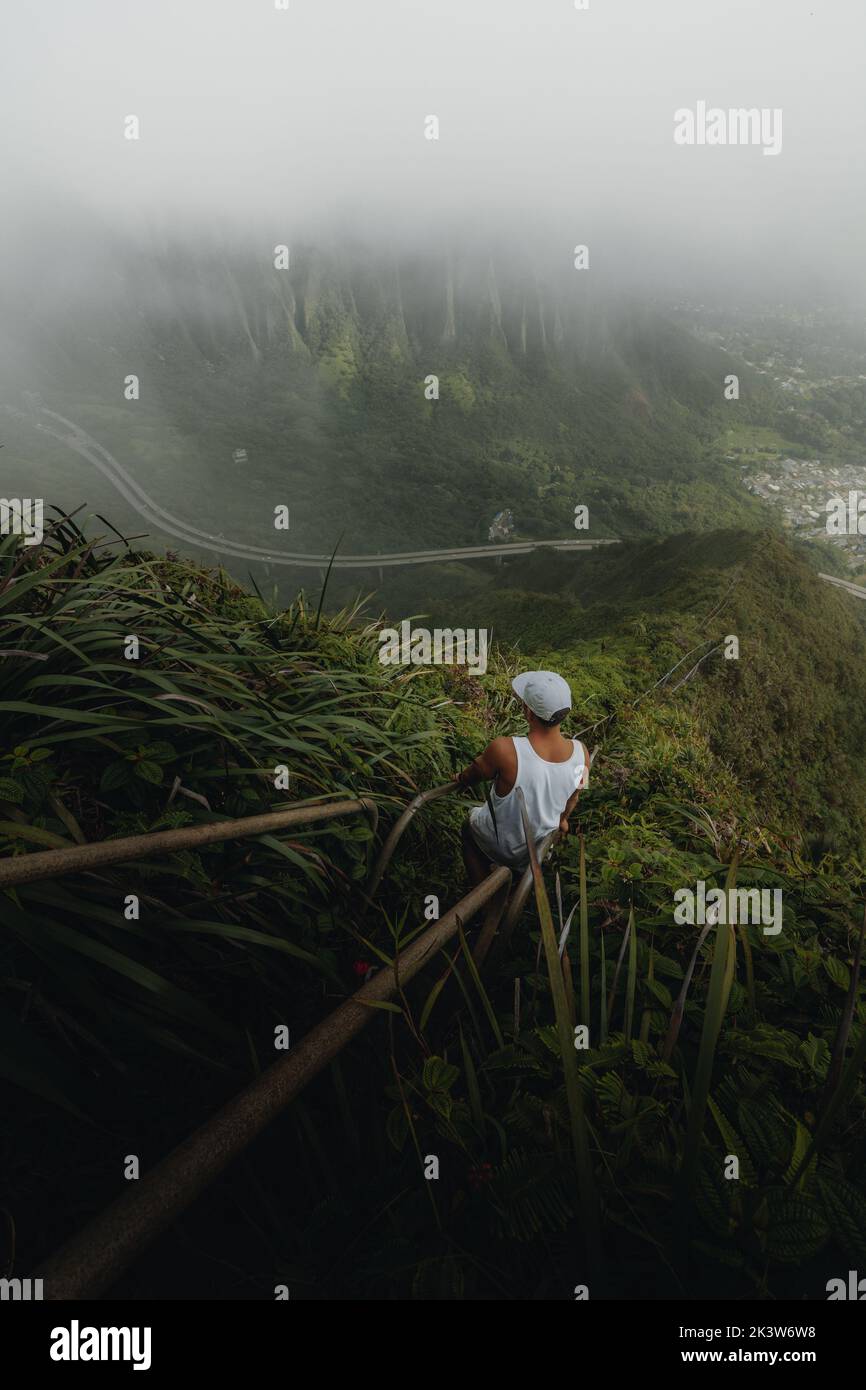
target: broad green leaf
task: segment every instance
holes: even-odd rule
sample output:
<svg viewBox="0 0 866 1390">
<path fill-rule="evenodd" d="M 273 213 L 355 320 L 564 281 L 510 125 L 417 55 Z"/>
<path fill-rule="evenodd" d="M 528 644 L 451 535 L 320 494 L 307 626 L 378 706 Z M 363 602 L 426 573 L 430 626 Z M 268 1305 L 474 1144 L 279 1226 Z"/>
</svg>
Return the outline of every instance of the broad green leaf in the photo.
<svg viewBox="0 0 866 1390">
<path fill-rule="evenodd" d="M 817 1185 L 831 1229 L 845 1252 L 852 1260 L 866 1262 L 866 1195 L 842 1175 L 819 1175 Z"/>
</svg>

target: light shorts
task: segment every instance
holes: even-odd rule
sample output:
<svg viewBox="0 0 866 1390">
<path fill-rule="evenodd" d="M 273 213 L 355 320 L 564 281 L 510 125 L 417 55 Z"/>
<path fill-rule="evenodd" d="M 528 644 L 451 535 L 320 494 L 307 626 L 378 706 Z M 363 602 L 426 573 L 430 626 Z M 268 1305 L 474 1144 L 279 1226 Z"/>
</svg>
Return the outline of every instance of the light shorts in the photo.
<svg viewBox="0 0 866 1390">
<path fill-rule="evenodd" d="M 523 856 L 511 856 L 504 852 L 496 841 L 495 836 L 490 834 L 484 825 L 477 823 L 485 808 L 479 805 L 470 812 L 468 822 L 472 837 L 482 854 L 491 861 L 518 870 L 524 870 L 529 864 L 528 854 L 524 851 Z"/>
</svg>

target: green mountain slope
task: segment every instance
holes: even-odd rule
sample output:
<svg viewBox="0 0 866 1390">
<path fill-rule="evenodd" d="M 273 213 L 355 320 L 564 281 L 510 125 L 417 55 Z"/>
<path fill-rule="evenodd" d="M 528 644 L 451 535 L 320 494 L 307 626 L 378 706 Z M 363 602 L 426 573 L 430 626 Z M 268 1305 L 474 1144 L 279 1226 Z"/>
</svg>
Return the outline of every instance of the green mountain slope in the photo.
<svg viewBox="0 0 866 1390">
<path fill-rule="evenodd" d="M 272 544 L 274 505 L 289 505 L 291 549 L 329 551 L 342 532 L 350 550 L 426 548 L 484 539 L 494 513 L 510 506 L 520 535 L 543 537 L 572 532 L 576 504 L 590 507 L 590 534 L 625 536 L 755 522 L 761 511 L 716 443 L 732 408 L 746 421 L 771 409 L 768 387 L 741 363 L 742 399 L 733 407 L 722 402 L 722 384 L 733 360 L 650 308 L 604 296 L 576 272 L 545 276 L 508 258 L 432 253 L 427 257 L 296 249 L 286 272 L 273 269 L 270 253 L 204 248 L 134 254 L 110 247 L 101 291 L 82 305 L 74 297 L 8 309 L 0 354 L 5 402 L 20 407 L 24 388 L 92 433 L 162 506 L 215 535 L 227 530 L 250 544 Z M 80 497 L 138 531 L 134 516 L 95 469 L 18 418 L 3 420 L 7 487 L 38 477 L 45 494 L 70 505 Z M 132 372 L 140 378 L 140 400 L 124 400 L 124 378 Z M 438 377 L 438 399 L 427 399 L 424 383 Z"/>
<path fill-rule="evenodd" d="M 866 714 L 862 697 L 866 655 L 864 606 L 820 581 L 805 556 L 770 532 L 720 530 L 580 554 L 544 554 L 509 560 L 500 567 L 453 567 L 442 576 L 406 571 L 383 592 L 393 618 L 428 612 L 430 625 L 486 625 L 498 640 L 516 647 L 524 664 L 561 669 L 573 683 L 583 724 L 592 725 L 622 703 L 622 691 L 637 692 L 655 669 L 672 665 L 693 648 L 695 661 L 730 635 L 739 639 L 739 657 L 727 660 L 721 650 L 704 662 L 682 698 L 720 763 L 776 824 L 815 844 L 861 849 L 866 845 L 866 772 L 859 752 L 866 744 Z M 688 661 L 676 679 L 691 670 Z"/>
</svg>

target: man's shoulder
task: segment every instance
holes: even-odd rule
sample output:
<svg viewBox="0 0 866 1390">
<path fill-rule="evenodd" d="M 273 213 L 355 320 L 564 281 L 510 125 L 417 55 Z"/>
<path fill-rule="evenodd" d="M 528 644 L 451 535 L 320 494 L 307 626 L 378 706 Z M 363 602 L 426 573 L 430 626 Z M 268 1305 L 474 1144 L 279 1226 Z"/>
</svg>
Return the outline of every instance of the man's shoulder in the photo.
<svg viewBox="0 0 866 1390">
<path fill-rule="evenodd" d="M 513 738 L 506 736 L 501 736 L 492 740 L 485 751 L 485 757 L 493 766 L 511 774 L 516 767 L 517 759 Z"/>
</svg>

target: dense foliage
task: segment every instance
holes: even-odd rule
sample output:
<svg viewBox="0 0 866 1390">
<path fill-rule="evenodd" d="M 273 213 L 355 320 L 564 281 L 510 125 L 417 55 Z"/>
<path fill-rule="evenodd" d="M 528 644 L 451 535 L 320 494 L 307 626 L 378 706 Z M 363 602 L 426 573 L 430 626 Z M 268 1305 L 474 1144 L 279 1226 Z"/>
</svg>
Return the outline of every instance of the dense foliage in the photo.
<svg viewBox="0 0 866 1390">
<path fill-rule="evenodd" d="M 727 531 L 567 561 L 552 556 L 471 581 L 455 570 L 437 586 L 451 623 L 482 612 L 501 640 L 486 677 L 379 665 L 373 623 L 355 608 L 324 614 L 303 596 L 280 612 L 216 572 L 88 541 L 65 521 L 33 552 L 2 548 L 0 852 L 8 854 L 263 810 L 286 801 L 370 793 L 386 822 L 415 789 L 441 782 L 496 732 L 517 732 L 508 677 L 529 660 L 562 668 L 576 696 L 571 728 L 600 751 L 577 817 L 579 833 L 544 870 L 558 938 L 573 910 L 561 978 L 552 964 L 545 892 L 477 979 L 461 944 L 407 989 L 397 1012 L 384 1013 L 121 1283 L 126 1295 L 269 1298 L 277 1281 L 299 1298 L 571 1298 L 577 1284 L 598 1295 L 825 1297 L 825 1283 L 866 1257 L 866 1097 L 861 1076 L 866 1024 L 857 960 L 863 898 L 863 628 L 858 614 L 780 541 Z M 449 797 L 413 822 L 373 911 L 361 891 L 373 844 L 360 818 L 34 885 L 0 895 L 0 1003 L 3 1106 L 14 1127 L 1 1166 L 10 1258 L 22 1272 L 122 1188 L 122 1156 L 137 1152 L 147 1166 L 273 1057 L 273 1026 L 285 1022 L 296 1040 L 420 925 L 429 894 L 445 909 L 463 892 L 456 833 L 463 809 Z M 783 931 L 678 926 L 673 919 L 673 892 L 701 881 L 783 889 Z M 589 1025 L 589 1048 L 565 1047 L 572 1023 Z M 839 815 L 818 824 L 832 782 Z M 739 634 L 740 661 L 726 661 L 720 645 Z M 439 1181 L 424 1180 L 425 1156 L 439 1157 Z M 288 769 L 289 793 L 274 790 L 275 768 Z M 724 1178 L 727 1155 L 739 1158 L 739 1180 Z M 129 893 L 141 901 L 137 920 L 123 911 Z"/>
</svg>

